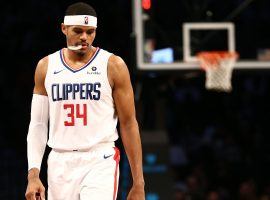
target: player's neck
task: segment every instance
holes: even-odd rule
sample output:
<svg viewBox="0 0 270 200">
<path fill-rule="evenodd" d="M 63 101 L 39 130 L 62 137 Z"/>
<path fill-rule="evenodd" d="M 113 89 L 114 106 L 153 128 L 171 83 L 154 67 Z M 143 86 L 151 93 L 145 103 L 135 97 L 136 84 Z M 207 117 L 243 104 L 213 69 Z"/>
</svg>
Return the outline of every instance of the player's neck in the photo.
<svg viewBox="0 0 270 200">
<path fill-rule="evenodd" d="M 70 50 L 66 48 L 64 50 L 64 54 L 65 58 L 71 62 L 86 62 L 90 60 L 95 53 L 97 48 L 92 46 L 91 46 L 88 51 L 84 52 L 86 53 L 81 53 L 77 51 Z"/>
</svg>

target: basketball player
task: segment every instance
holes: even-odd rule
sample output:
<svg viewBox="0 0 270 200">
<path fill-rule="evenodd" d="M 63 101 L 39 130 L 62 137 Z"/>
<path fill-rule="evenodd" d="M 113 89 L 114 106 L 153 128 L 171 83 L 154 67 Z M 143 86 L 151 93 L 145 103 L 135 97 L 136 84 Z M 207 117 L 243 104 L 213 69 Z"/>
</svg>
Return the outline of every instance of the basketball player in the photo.
<svg viewBox="0 0 270 200">
<path fill-rule="evenodd" d="M 31 111 L 31 118 L 27 140 L 28 163 L 29 167 L 28 178 L 28 184 L 25 196 L 27 200 L 45 199 L 45 189 L 39 177 L 40 167 L 46 144 L 52 148 L 48 158 L 48 200 L 115 200 L 118 186 L 119 169 L 118 165 L 120 157 L 118 149 L 113 144 L 119 138 L 116 128 L 118 117 L 120 124 L 120 129 L 122 140 L 131 168 L 133 184 L 127 199 L 132 200 L 145 200 L 144 181 L 142 169 L 142 152 L 138 126 L 135 115 L 133 92 L 127 67 L 124 61 L 119 57 L 97 47 L 92 46 L 96 33 L 97 23 L 97 16 L 95 10 L 87 4 L 80 2 L 71 5 L 67 8 L 64 21 L 61 27 L 67 41 L 67 47 L 49 55 L 40 60 L 36 67 L 34 88 Z M 49 121 L 49 138 L 47 142 L 48 119 Z"/>
</svg>

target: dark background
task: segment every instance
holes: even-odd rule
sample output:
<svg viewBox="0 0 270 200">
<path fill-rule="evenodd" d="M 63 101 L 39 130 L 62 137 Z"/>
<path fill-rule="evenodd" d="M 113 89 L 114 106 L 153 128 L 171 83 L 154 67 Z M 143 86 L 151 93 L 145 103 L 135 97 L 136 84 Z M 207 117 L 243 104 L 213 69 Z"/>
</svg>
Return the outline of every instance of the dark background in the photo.
<svg viewBox="0 0 270 200">
<path fill-rule="evenodd" d="M 233 91 L 229 93 L 218 93 L 205 90 L 204 85 L 204 74 L 200 73 L 193 77 L 184 76 L 185 72 L 176 71 L 172 72 L 162 72 L 158 71 L 142 72 L 136 70 L 133 41 L 130 36 L 132 32 L 131 2 L 124 0 L 94 0 L 89 2 L 96 10 L 98 14 L 98 26 L 97 35 L 94 45 L 103 48 L 121 56 L 128 63 L 135 92 L 138 119 L 143 139 L 149 137 L 153 140 L 158 137 L 160 131 L 165 134 L 166 142 L 155 144 L 143 141 L 145 156 L 146 189 L 148 200 L 165 199 L 205 199 L 209 200 L 228 199 L 257 199 L 264 200 L 270 198 L 269 166 L 270 168 L 269 129 L 270 100 L 269 91 L 269 70 L 236 70 L 233 75 Z M 0 124 L 0 200 L 24 199 L 27 180 L 26 138 L 30 116 L 30 109 L 33 86 L 33 77 L 36 64 L 43 57 L 65 46 L 65 39 L 60 29 L 66 7 L 76 1 L 33 1 L 8 2 L 2 3 L 0 13 L 2 21 L 0 34 L 2 41 L 0 76 L 0 103 L 1 107 Z M 261 24 L 256 21 L 258 27 L 265 26 L 270 22 L 269 3 L 261 3 L 257 2 L 256 7 L 242 16 L 253 23 L 254 16 L 262 16 Z M 125 195 L 130 185 L 130 176 L 125 155 L 122 153 L 121 169 L 122 173 L 119 190 L 119 199 Z M 184 2 L 199 5 L 207 1 L 175 1 L 169 6 L 164 3 L 159 6 L 162 12 L 173 18 L 172 14 L 169 10 L 171 6 L 179 6 L 182 10 L 187 12 Z M 231 9 L 230 5 L 237 1 L 228 1 L 228 7 L 215 7 L 213 1 L 208 1 L 218 15 L 217 19 L 223 19 Z M 46 161 L 43 162 L 41 177 L 46 182 Z M 205 16 L 195 9 L 192 16 L 203 20 Z M 249 34 L 257 34 L 255 30 L 249 28 Z M 253 45 L 240 46 L 245 49 Z M 269 44 L 269 40 L 265 40 L 264 44 Z M 172 21 L 167 25 L 171 28 Z M 176 30 L 171 30 L 172 35 Z M 117 142 L 120 147 L 122 142 Z"/>
</svg>

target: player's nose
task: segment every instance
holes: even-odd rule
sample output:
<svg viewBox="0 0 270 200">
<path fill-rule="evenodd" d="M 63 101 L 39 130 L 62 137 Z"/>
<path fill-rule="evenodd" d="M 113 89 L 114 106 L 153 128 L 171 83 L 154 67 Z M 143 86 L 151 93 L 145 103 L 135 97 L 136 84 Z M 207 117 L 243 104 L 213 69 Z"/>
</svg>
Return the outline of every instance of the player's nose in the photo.
<svg viewBox="0 0 270 200">
<path fill-rule="evenodd" d="M 80 37 L 80 38 L 82 41 L 86 41 L 87 37 L 87 33 L 85 32 L 83 32 Z"/>
</svg>

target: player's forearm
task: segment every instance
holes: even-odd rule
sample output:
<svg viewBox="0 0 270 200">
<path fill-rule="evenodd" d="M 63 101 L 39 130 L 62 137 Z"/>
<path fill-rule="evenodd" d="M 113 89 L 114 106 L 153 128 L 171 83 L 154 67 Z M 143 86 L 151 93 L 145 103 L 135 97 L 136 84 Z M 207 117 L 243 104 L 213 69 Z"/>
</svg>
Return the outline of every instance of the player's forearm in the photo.
<svg viewBox="0 0 270 200">
<path fill-rule="evenodd" d="M 29 131 L 27 139 L 27 150 L 28 166 L 28 170 L 31 170 L 32 168 L 36 168 L 39 170 L 40 170 L 42 159 L 45 151 L 47 140 L 47 129 L 45 126 L 41 125 L 35 125 L 33 128 L 31 124 L 29 130 Z"/>
<path fill-rule="evenodd" d="M 133 120 L 132 122 L 121 125 L 121 136 L 124 147 L 129 161 L 132 175 L 133 179 L 133 185 L 144 185 L 143 171 L 142 166 L 142 151 L 141 142 L 138 125 L 136 120 Z"/>
<path fill-rule="evenodd" d="M 41 164 L 42 160 L 46 146 L 47 141 L 48 123 L 48 100 L 47 96 L 39 95 L 34 94 L 33 97 L 32 101 L 31 114 L 31 120 L 27 137 L 27 149 L 28 165 L 28 169 L 37 168 L 39 171 Z"/>
</svg>

